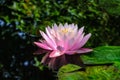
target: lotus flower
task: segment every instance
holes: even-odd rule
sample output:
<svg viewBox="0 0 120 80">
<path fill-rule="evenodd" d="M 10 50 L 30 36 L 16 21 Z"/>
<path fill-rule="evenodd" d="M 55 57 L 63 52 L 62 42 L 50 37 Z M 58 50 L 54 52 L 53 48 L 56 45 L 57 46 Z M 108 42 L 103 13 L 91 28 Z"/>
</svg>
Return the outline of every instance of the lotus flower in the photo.
<svg viewBox="0 0 120 80">
<path fill-rule="evenodd" d="M 34 42 L 34 44 L 35 44 L 39 47 L 44 49 L 45 50 L 49 52 L 43 57 L 43 58 L 41 62 L 46 65 L 49 65 L 47 66 L 53 69 L 53 70 L 58 68 L 65 64 L 70 63 L 68 62 L 72 63 L 76 63 L 75 59 L 77 59 L 77 57 L 74 57 L 78 54 L 90 52 L 93 50 L 88 48 L 83 48 L 83 47 L 86 43 L 90 37 L 91 35 L 90 33 L 86 35 L 85 34 L 84 32 L 83 34 L 84 27 L 83 27 L 79 29 L 78 30 L 78 26 L 74 24 L 67 24 L 67 23 L 63 25 L 61 24 L 57 25 L 55 24 L 51 27 L 53 28 L 47 27 L 46 28 L 46 33 L 45 33 L 42 31 L 40 31 L 41 34 L 44 39 L 45 40 L 41 40 L 38 42 Z"/>
</svg>

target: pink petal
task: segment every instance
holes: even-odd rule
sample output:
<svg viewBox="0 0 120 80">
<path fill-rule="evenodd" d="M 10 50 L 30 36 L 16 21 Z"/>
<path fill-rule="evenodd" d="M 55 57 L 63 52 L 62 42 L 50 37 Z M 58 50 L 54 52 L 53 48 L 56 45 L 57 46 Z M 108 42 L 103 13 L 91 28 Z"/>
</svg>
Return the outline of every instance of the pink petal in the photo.
<svg viewBox="0 0 120 80">
<path fill-rule="evenodd" d="M 64 28 L 69 28 L 69 27 L 68 23 L 65 23 L 64 26 Z"/>
<path fill-rule="evenodd" d="M 85 53 L 93 51 L 92 49 L 86 48 L 80 48 L 80 50 L 77 50 L 76 53 Z"/>
<path fill-rule="evenodd" d="M 92 49 L 86 48 L 80 48 L 79 50 L 67 51 L 66 50 L 65 54 L 72 55 L 78 53 L 85 53 L 93 51 Z"/>
<path fill-rule="evenodd" d="M 55 46 L 56 44 L 56 43 L 53 36 L 50 31 L 51 31 L 49 26 L 47 29 L 46 27 L 46 32 L 48 36 L 52 41 Z"/>
<path fill-rule="evenodd" d="M 54 24 L 52 28 L 52 30 L 56 31 L 57 29 L 58 31 L 58 27 L 57 24 Z"/>
<path fill-rule="evenodd" d="M 63 24 L 60 23 L 58 27 L 63 28 L 64 28 Z"/>
<path fill-rule="evenodd" d="M 82 34 L 84 29 L 84 26 L 80 28 L 78 32 L 78 36 Z"/>
<path fill-rule="evenodd" d="M 56 46 L 52 41 L 44 32 L 40 31 L 41 34 L 48 44 L 52 49 L 56 49 Z"/>
<path fill-rule="evenodd" d="M 84 29 L 84 27 L 83 27 L 79 29 L 77 36 L 76 36 L 74 41 L 73 44 L 73 46 L 72 44 L 70 49 L 74 50 L 72 49 L 75 48 L 75 46 L 79 43 L 77 42 L 81 41 L 82 37 L 83 39 L 84 34 L 82 34 Z"/>
<path fill-rule="evenodd" d="M 49 50 L 53 50 L 45 44 L 43 44 L 39 42 L 34 42 L 34 45 L 35 43 L 38 47 Z"/>
<path fill-rule="evenodd" d="M 58 31 L 61 27 L 58 27 L 55 23 L 54 26 L 52 28 L 52 32 L 51 33 L 54 37 L 54 39 L 56 43 L 56 45 L 60 45 L 59 44 L 63 45 L 64 44 L 60 41 L 64 41 L 62 39 L 62 35 L 60 35 Z M 61 25 L 62 27 L 62 24 Z"/>
<path fill-rule="evenodd" d="M 77 29 L 78 31 L 78 27 L 76 25 L 75 27 L 73 23 L 71 26 L 73 26 L 70 28 L 74 31 L 72 32 L 68 32 L 65 36 L 64 42 L 64 46 L 65 50 L 67 50 L 71 48 L 72 45 L 74 48 L 73 43 L 75 46 L 75 40 L 74 42 L 75 38 L 75 37 L 78 33 Z"/>
<path fill-rule="evenodd" d="M 52 58 L 60 56 L 64 54 L 65 53 L 63 53 L 59 51 L 54 51 L 50 53 L 49 57 Z"/>
<path fill-rule="evenodd" d="M 72 50 L 78 49 L 80 45 L 80 43 L 84 36 L 84 32 L 78 39 L 76 39 L 75 43 L 71 49 Z"/>
<path fill-rule="evenodd" d="M 90 38 L 91 34 L 92 33 L 90 33 L 86 35 L 81 41 L 79 45 L 79 49 L 80 48 L 85 45 L 89 38 Z"/>
</svg>

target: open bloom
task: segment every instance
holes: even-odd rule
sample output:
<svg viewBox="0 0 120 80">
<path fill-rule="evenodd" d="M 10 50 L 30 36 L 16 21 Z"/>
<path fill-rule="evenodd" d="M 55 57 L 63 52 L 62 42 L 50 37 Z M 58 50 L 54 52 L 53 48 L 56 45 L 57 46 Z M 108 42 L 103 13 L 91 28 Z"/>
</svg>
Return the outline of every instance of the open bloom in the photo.
<svg viewBox="0 0 120 80">
<path fill-rule="evenodd" d="M 84 27 L 83 27 L 79 29 L 78 30 L 78 26 L 74 24 L 67 24 L 67 23 L 63 25 L 61 24 L 59 24 L 59 26 L 55 24 L 51 27 L 53 28 L 47 27 L 46 28 L 46 33 L 45 33 L 42 31 L 40 31 L 41 34 L 44 39 L 45 40 L 41 40 L 38 42 L 34 42 L 37 46 L 46 50 L 50 51 L 50 53 L 48 53 L 43 57 L 42 62 L 42 63 L 47 64 L 51 67 L 56 67 L 53 65 L 55 65 L 58 58 L 60 63 L 62 58 L 62 60 L 63 60 L 65 61 L 61 61 L 63 62 L 61 63 L 66 62 L 66 58 L 64 56 L 64 60 L 63 57 L 63 56 L 68 55 L 70 56 L 78 54 L 85 53 L 92 51 L 92 49 L 87 48 L 83 48 L 83 47 L 86 43 L 90 37 L 91 35 L 90 33 L 86 35 L 85 34 L 84 32 L 83 34 Z"/>
</svg>

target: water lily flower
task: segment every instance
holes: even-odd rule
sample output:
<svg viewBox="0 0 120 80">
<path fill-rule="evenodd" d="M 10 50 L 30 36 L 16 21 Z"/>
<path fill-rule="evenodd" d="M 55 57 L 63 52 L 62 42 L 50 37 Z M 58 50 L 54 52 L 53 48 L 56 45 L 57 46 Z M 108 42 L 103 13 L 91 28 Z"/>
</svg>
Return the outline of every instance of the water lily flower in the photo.
<svg viewBox="0 0 120 80">
<path fill-rule="evenodd" d="M 49 67 L 53 69 L 56 69 L 57 66 L 58 68 L 65 64 L 69 63 L 69 61 L 74 63 L 74 59 L 75 61 L 76 56 L 73 60 L 72 58 L 72 56 L 74 57 L 76 55 L 83 53 L 91 52 L 93 50 L 88 48 L 83 48 L 83 47 L 86 43 L 90 37 L 91 35 L 91 33 L 90 33 L 86 35 L 85 34 L 83 31 L 84 29 L 84 27 L 83 27 L 79 29 L 78 30 L 78 26 L 74 24 L 67 24 L 67 23 L 63 25 L 61 24 L 58 25 L 54 24 L 51 29 L 51 27 L 46 27 L 46 33 L 45 33 L 42 31 L 40 31 L 41 34 L 44 39 L 45 40 L 41 40 L 38 42 L 34 42 L 34 44 L 35 44 L 39 47 L 44 49 L 45 50 L 49 52 L 43 57 L 43 58 L 41 62 Z M 68 58 L 69 58 L 72 59 L 73 61 L 69 60 Z"/>
</svg>

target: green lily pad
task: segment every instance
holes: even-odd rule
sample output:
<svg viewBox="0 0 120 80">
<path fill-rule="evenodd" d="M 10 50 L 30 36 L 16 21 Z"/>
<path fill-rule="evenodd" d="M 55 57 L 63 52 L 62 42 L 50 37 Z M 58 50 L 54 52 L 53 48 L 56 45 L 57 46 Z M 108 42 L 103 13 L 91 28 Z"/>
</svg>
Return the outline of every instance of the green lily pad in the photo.
<svg viewBox="0 0 120 80">
<path fill-rule="evenodd" d="M 100 64 L 113 63 L 117 61 L 120 61 L 120 46 L 104 46 L 100 47 L 94 48 L 93 52 L 89 53 L 85 55 L 82 55 L 81 57 L 84 63 L 87 64 Z"/>
<path fill-rule="evenodd" d="M 68 64 L 63 66 L 59 69 L 58 74 L 58 76 L 59 80 L 77 80 L 81 78 L 78 72 L 73 73 L 73 71 L 77 71 L 77 70 L 81 69 L 81 67 L 76 65 L 70 64 Z M 66 75 L 66 73 L 67 73 L 67 74 Z M 69 76 L 70 76 L 70 77 L 69 78 Z"/>
</svg>

